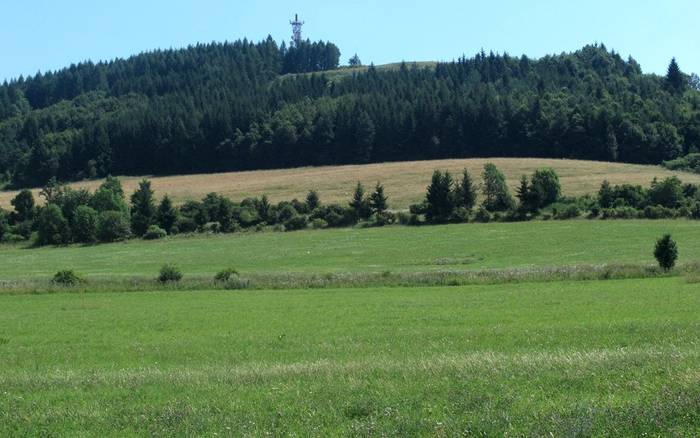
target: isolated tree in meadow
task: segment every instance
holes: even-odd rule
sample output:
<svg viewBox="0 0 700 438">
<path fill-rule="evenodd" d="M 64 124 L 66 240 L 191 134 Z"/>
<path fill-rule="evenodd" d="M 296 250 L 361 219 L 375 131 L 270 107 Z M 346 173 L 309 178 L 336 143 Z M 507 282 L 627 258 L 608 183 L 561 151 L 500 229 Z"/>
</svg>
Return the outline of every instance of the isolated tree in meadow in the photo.
<svg viewBox="0 0 700 438">
<path fill-rule="evenodd" d="M 477 188 L 472 179 L 466 167 L 463 171 L 462 178 L 457 185 L 455 192 L 455 198 L 457 207 L 462 207 L 468 210 L 472 210 L 476 203 L 477 197 Z"/>
<path fill-rule="evenodd" d="M 511 209 L 515 204 L 509 192 L 505 177 L 501 171 L 493 163 L 488 163 L 484 165 L 483 180 L 483 193 L 484 197 L 483 206 L 489 211 L 503 211 Z"/>
<path fill-rule="evenodd" d="M 435 170 L 432 177 L 431 182 L 427 189 L 426 198 L 426 207 L 425 216 L 427 221 L 433 223 L 442 223 L 447 222 L 455 207 L 453 192 L 453 181 L 452 177 L 448 171 L 442 172 L 439 170 Z"/>
<path fill-rule="evenodd" d="M 374 192 L 370 196 L 369 202 L 371 211 L 374 213 L 381 213 L 385 212 L 388 208 L 388 198 L 384 192 L 384 186 L 377 182 Z"/>
<path fill-rule="evenodd" d="M 665 234 L 662 238 L 657 241 L 654 252 L 654 255 L 660 266 L 665 271 L 670 271 L 675 265 L 678 255 L 678 251 L 676 242 L 672 238 L 670 234 Z"/>
<path fill-rule="evenodd" d="M 306 207 L 308 212 L 312 212 L 317 208 L 321 206 L 321 202 L 318 193 L 314 190 L 310 190 L 312 191 L 309 191 L 306 197 Z"/>
<path fill-rule="evenodd" d="M 159 227 L 166 231 L 167 233 L 171 232 L 173 226 L 177 220 L 177 212 L 173 206 L 172 202 L 169 196 L 165 195 L 162 199 L 157 209 L 156 218 Z"/>
<path fill-rule="evenodd" d="M 685 79 L 683 75 L 675 58 L 672 59 L 668 67 L 666 78 L 667 83 L 672 90 L 677 91 L 682 91 L 685 84 Z"/>
<path fill-rule="evenodd" d="M 369 200 L 365 198 L 365 193 L 363 185 L 358 181 L 353 196 L 349 204 L 353 211 L 356 219 L 366 219 L 370 213 Z"/>
<path fill-rule="evenodd" d="M 141 236 L 147 231 L 148 227 L 154 223 L 156 213 L 156 209 L 154 201 L 154 192 L 151 188 L 151 182 L 144 178 L 139 184 L 138 189 L 131 195 L 131 226 L 132 230 L 137 236 Z"/>
<path fill-rule="evenodd" d="M 21 191 L 11 200 L 11 204 L 14 208 L 15 212 L 14 216 L 15 222 L 22 222 L 33 219 L 35 214 L 35 202 L 34 197 L 31 191 L 27 189 Z"/>
</svg>

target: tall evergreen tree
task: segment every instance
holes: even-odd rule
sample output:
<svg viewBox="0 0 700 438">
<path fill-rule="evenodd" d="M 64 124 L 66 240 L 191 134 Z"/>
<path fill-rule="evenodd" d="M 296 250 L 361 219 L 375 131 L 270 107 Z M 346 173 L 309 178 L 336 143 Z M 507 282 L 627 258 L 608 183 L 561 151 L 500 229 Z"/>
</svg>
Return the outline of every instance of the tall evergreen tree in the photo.
<svg viewBox="0 0 700 438">
<path fill-rule="evenodd" d="M 483 191 L 484 199 L 483 204 L 486 209 L 490 211 L 504 211 L 513 208 L 514 202 L 511 196 L 503 174 L 493 163 L 488 163 L 484 166 L 483 179 Z"/>
<path fill-rule="evenodd" d="M 431 182 L 427 189 L 426 198 L 426 210 L 425 214 L 427 222 L 436 223 L 443 223 L 448 221 L 455 208 L 453 192 L 453 181 L 452 177 L 448 171 L 442 172 L 439 170 L 435 170 L 432 177 Z"/>
<path fill-rule="evenodd" d="M 155 221 L 156 209 L 154 201 L 154 193 L 151 187 L 151 182 L 144 178 L 139 184 L 138 189 L 131 195 L 131 226 L 133 233 L 139 236 L 143 236 L 150 225 L 153 225 Z"/>
<path fill-rule="evenodd" d="M 466 208 L 468 210 L 472 210 L 476 203 L 477 195 L 477 189 L 466 167 L 463 171 L 462 179 L 459 182 L 456 188 L 456 196 L 457 206 Z"/>
<path fill-rule="evenodd" d="M 349 204 L 353 211 L 356 219 L 365 219 L 369 217 L 370 211 L 369 200 L 365 197 L 365 193 L 363 185 L 359 182 L 358 182 L 354 191 L 353 196 Z"/>
<path fill-rule="evenodd" d="M 169 196 L 165 195 L 162 199 L 158 206 L 156 217 L 157 222 L 158 226 L 170 234 L 174 225 L 177 220 L 177 212 L 173 206 L 172 202 Z"/>
<path fill-rule="evenodd" d="M 377 181 L 374 192 L 370 196 L 370 200 L 369 200 L 371 211 L 374 213 L 381 213 L 385 212 L 388 208 L 388 198 L 384 192 L 384 186 Z"/>
<path fill-rule="evenodd" d="M 675 58 L 672 58 L 667 71 L 666 80 L 671 89 L 675 91 L 681 91 L 683 88 L 685 83 L 685 79 L 683 75 Z"/>
</svg>

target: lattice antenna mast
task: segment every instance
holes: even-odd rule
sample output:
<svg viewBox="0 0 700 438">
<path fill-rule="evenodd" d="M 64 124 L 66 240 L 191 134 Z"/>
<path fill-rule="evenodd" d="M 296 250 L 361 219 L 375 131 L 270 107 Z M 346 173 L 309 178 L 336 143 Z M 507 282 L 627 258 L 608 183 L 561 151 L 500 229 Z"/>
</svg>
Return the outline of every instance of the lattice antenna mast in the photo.
<svg viewBox="0 0 700 438">
<path fill-rule="evenodd" d="M 293 30 L 292 40 L 292 44 L 297 47 L 301 44 L 302 40 L 302 26 L 306 23 L 299 20 L 298 15 L 299 14 L 295 14 L 295 18 L 294 21 L 289 21 L 292 26 Z"/>
</svg>

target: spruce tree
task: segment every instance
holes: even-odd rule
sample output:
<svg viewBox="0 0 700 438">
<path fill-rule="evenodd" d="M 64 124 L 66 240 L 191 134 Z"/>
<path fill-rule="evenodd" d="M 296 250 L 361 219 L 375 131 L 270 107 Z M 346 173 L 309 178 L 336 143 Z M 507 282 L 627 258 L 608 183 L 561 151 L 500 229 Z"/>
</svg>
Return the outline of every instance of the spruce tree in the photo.
<svg viewBox="0 0 700 438">
<path fill-rule="evenodd" d="M 353 197 L 349 204 L 353 211 L 356 219 L 366 219 L 369 215 L 370 210 L 369 207 L 369 201 L 365 198 L 365 194 L 363 185 L 359 182 L 358 182 L 354 192 Z"/>
<path fill-rule="evenodd" d="M 158 226 L 170 234 L 173 226 L 177 220 L 177 212 L 173 206 L 172 202 L 169 196 L 165 195 L 161 201 L 158 207 L 156 217 Z"/>
<path fill-rule="evenodd" d="M 463 171 L 463 175 L 456 189 L 456 202 L 458 207 L 463 207 L 468 210 L 472 210 L 476 203 L 477 193 L 477 189 L 466 167 Z"/>
<path fill-rule="evenodd" d="M 148 227 L 154 223 L 156 210 L 153 197 L 154 193 L 151 187 L 151 182 L 144 178 L 139 184 L 139 188 L 135 191 L 131 197 L 132 210 L 131 213 L 131 223 L 132 231 L 138 236 L 142 236 L 147 231 Z"/>
<path fill-rule="evenodd" d="M 666 80 L 671 89 L 675 91 L 681 91 L 684 85 L 685 80 L 677 62 L 675 58 L 672 58 L 668 68 L 667 73 Z"/>
<path fill-rule="evenodd" d="M 370 196 L 370 208 L 373 213 L 381 213 L 385 212 L 388 208 L 388 197 L 384 193 L 384 187 L 378 181 L 373 192 Z"/>
<path fill-rule="evenodd" d="M 317 192 L 313 190 L 312 190 L 308 192 L 306 199 L 306 206 L 307 210 L 309 213 L 313 212 L 316 208 L 320 207 L 321 204 L 319 196 Z"/>
<path fill-rule="evenodd" d="M 428 222 L 435 223 L 442 223 L 447 222 L 455 208 L 455 204 L 453 194 L 453 179 L 448 171 L 443 172 L 435 170 L 432 177 L 431 182 L 427 189 L 426 200 L 426 211 L 425 215 Z"/>
</svg>

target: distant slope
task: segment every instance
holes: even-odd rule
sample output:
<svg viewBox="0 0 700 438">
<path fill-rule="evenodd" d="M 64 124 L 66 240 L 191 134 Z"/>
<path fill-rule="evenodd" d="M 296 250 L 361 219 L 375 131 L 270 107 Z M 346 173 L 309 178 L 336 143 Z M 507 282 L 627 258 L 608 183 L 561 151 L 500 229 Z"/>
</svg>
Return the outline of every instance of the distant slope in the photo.
<svg viewBox="0 0 700 438">
<path fill-rule="evenodd" d="M 157 196 L 168 194 L 178 203 L 191 199 L 198 199 L 210 192 L 216 192 L 238 200 L 251 196 L 259 196 L 266 194 L 274 201 L 289 200 L 295 197 L 302 199 L 310 189 L 317 190 L 323 202 L 344 202 L 348 200 L 357 181 L 361 181 L 369 189 L 379 182 L 385 185 L 391 208 L 402 209 L 422 199 L 434 169 L 448 169 L 456 174 L 466 167 L 479 181 L 483 165 L 487 162 L 494 162 L 505 174 L 511 187 L 516 188 L 520 175 L 532 173 L 538 167 L 552 167 L 559 173 L 564 195 L 579 195 L 596 192 L 605 178 L 614 184 L 626 183 L 648 185 L 654 177 L 661 178 L 675 174 L 685 182 L 700 184 L 700 175 L 682 172 L 673 172 L 662 167 L 590 161 L 522 158 L 497 158 L 492 159 L 459 159 L 303 168 L 159 177 L 151 179 Z M 134 191 L 141 177 L 123 177 L 123 184 L 127 193 Z M 10 208 L 10 200 L 17 192 L 0 192 L 0 205 L 4 208 Z M 71 184 L 75 187 L 86 187 L 93 190 L 102 182 L 97 180 Z"/>
</svg>

